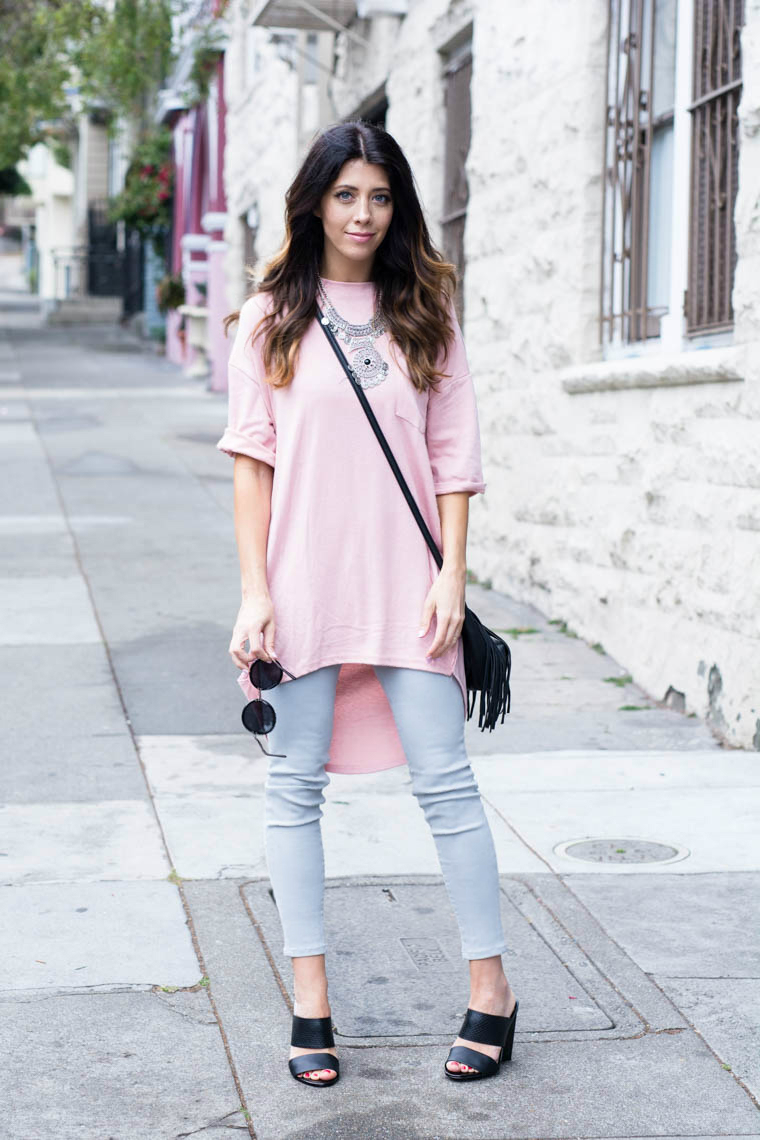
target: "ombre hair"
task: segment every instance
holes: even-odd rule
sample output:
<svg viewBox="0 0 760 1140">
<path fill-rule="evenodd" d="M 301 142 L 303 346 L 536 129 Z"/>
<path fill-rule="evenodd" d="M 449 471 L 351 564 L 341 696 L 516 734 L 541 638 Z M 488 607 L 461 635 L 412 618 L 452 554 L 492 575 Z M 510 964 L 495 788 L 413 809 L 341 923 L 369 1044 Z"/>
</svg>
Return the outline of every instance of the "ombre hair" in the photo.
<svg viewBox="0 0 760 1140">
<path fill-rule="evenodd" d="M 445 374 L 438 369 L 442 358 L 445 363 L 454 332 L 448 313 L 457 284 L 456 267 L 444 259 L 431 241 L 409 163 L 395 139 L 382 126 L 359 119 L 336 124 L 323 130 L 313 142 L 285 196 L 285 238 L 279 251 L 268 262 L 254 292 L 272 294 L 268 311 L 251 333 L 251 340 L 263 334 L 262 354 L 267 381 L 275 387 L 286 387 L 293 378 L 301 340 L 316 314 L 317 290 L 324 245 L 323 221 L 313 213 L 347 161 L 358 159 L 383 167 L 389 180 L 394 211 L 387 233 L 374 255 L 372 273 L 378 304 L 390 337 L 403 353 L 409 378 L 420 392 L 431 386 Z M 238 319 L 239 311 L 226 317 L 225 328 Z"/>
</svg>

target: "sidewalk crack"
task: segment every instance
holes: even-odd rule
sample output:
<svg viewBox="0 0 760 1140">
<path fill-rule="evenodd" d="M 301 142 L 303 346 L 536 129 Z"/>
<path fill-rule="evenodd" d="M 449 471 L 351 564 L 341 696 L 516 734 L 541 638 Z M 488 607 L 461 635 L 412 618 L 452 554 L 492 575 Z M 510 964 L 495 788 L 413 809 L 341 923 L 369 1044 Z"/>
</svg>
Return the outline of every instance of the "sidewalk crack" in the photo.
<svg viewBox="0 0 760 1140">
<path fill-rule="evenodd" d="M 232 1130 L 236 1130 L 248 1133 L 249 1131 L 247 1124 L 225 1123 L 232 1117 L 236 1117 L 241 1115 L 243 1111 L 240 1107 L 211 1121 L 197 1129 L 185 1132 L 175 1134 L 175 1140 L 185 1140 L 187 1137 L 199 1135 L 211 1129 L 215 1129 L 224 1128 Z"/>
</svg>

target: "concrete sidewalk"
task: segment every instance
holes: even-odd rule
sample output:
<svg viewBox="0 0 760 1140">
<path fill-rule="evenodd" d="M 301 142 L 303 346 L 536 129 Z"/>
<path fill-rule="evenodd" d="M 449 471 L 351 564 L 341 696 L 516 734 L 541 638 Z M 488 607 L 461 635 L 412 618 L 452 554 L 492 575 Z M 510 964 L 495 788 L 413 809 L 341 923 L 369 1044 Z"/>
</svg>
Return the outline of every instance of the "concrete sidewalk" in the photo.
<svg viewBox="0 0 760 1140">
<path fill-rule="evenodd" d="M 327 869 L 328 973 L 343 1077 L 329 1092 L 297 1087 L 287 1069 L 292 979 L 266 874 L 262 831 L 265 758 L 240 726 L 241 695 L 225 650 L 237 608 L 238 574 L 231 515 L 231 461 L 213 448 L 225 421 L 226 404 L 115 329 L 41 329 L 34 311 L 17 303 L 0 314 L 0 528 L 4 557 L 0 587 L 0 667 L 3 703 L 1 928 L 5 967 L 0 985 L 3 1104 L 0 1136 L 12 1140 L 171 1140 L 190 1135 L 219 1140 L 235 1132 L 261 1140 L 687 1137 L 760 1136 L 760 1060 L 758 756 L 721 748 L 701 722 L 661 706 L 627 680 L 622 666 L 536 611 L 473 585 L 467 598 L 486 622 L 506 631 L 513 651 L 513 711 L 492 735 L 468 726 L 468 743 L 497 844 L 510 949 L 504 963 L 521 1004 L 513 1057 L 494 1080 L 457 1086 L 441 1070 L 467 1004 L 467 971 L 430 836 L 403 767 L 361 778 L 332 775 L 323 822 Z"/>
</svg>

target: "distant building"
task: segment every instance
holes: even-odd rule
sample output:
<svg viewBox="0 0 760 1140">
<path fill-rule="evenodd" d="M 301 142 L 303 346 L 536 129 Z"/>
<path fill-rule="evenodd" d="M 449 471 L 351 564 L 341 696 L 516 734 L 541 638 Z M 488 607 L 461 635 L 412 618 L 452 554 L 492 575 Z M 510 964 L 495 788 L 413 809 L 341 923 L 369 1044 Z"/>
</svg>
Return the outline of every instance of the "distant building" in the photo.
<svg viewBox="0 0 760 1140">
<path fill-rule="evenodd" d="M 207 376 L 210 388 L 225 389 L 228 346 L 221 323 L 229 311 L 225 275 L 225 256 L 227 249 L 224 234 L 227 218 L 224 178 L 226 127 L 225 81 L 227 25 L 222 16 L 224 5 L 217 0 L 198 0 L 175 19 L 175 38 L 178 57 L 176 66 L 159 98 L 157 118 L 171 127 L 174 143 L 175 185 L 172 234 L 166 270 L 183 281 L 186 295 L 185 305 L 169 313 L 167 321 L 167 357 L 183 366 L 190 376 Z M 214 29 L 219 50 L 211 53 L 206 80 L 207 92 L 195 92 L 192 73 L 209 27 Z"/>
<path fill-rule="evenodd" d="M 116 320 L 141 308 L 142 298 L 139 267 L 128 266 L 123 233 L 120 245 L 118 227 L 108 219 L 108 198 L 123 185 L 122 147 L 117 139 L 109 138 L 104 115 L 76 110 L 77 96 L 71 95 L 72 111 L 65 138 L 69 161 L 59 160 L 55 147 L 40 143 L 32 147 L 27 157 L 18 164 L 33 193 L 27 201 L 31 213 L 24 238 L 34 250 L 34 270 L 29 284 L 41 299 L 42 310 L 48 320 L 72 323 Z"/>
<path fill-rule="evenodd" d="M 25 247 L 29 253 L 28 267 L 31 271 L 30 287 L 32 292 L 38 293 L 46 307 L 53 308 L 58 290 L 63 288 L 63 282 L 58 283 L 54 253 L 61 244 L 71 249 L 76 243 L 76 234 L 73 204 L 74 198 L 74 172 L 56 161 L 53 151 L 44 144 L 40 143 L 32 147 L 28 155 L 18 166 L 31 190 L 31 196 L 20 200 L 24 205 L 25 218 L 23 224 Z"/>
</svg>

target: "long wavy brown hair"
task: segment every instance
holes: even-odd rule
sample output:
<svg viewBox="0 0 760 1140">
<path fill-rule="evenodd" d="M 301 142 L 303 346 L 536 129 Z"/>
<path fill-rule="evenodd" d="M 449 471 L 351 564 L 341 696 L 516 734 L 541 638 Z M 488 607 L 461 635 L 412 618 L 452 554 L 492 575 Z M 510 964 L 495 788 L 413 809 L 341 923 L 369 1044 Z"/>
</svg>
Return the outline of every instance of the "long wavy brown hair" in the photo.
<svg viewBox="0 0 760 1140">
<path fill-rule="evenodd" d="M 449 306 L 457 285 L 456 267 L 444 259 L 431 241 L 409 163 L 395 139 L 382 126 L 359 119 L 330 126 L 318 134 L 285 195 L 285 238 L 279 251 L 267 262 L 255 293 L 272 293 L 272 306 L 252 331 L 251 340 L 263 335 L 262 354 L 267 381 L 275 387 L 284 387 L 293 379 L 302 337 L 316 316 L 317 290 L 324 245 L 323 221 L 312 213 L 347 161 L 359 158 L 383 167 L 389 180 L 394 210 L 388 230 L 374 257 L 372 271 L 377 301 L 391 341 L 401 349 L 411 381 L 419 391 L 435 386 L 444 373 L 437 366 L 445 364 L 454 332 L 449 317 Z M 225 329 L 239 317 L 239 310 L 225 318 Z"/>
</svg>

